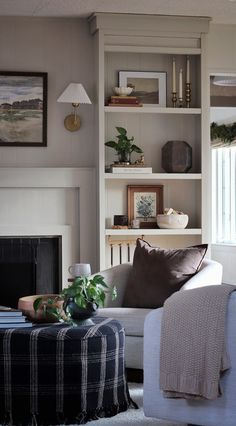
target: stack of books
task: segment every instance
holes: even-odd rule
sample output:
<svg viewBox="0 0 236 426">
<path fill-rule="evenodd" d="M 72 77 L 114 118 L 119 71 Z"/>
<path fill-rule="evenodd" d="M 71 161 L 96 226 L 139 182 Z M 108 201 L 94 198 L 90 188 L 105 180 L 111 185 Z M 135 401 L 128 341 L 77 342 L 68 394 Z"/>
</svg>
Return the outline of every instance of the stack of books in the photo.
<svg viewBox="0 0 236 426">
<path fill-rule="evenodd" d="M 0 329 L 3 328 L 19 328 L 24 327 L 22 328 L 34 326 L 33 325 L 30 321 L 27 320 L 27 319 L 23 314 L 21 310 L 10 308 L 12 307 L 1 306 L 0 304 Z"/>
<path fill-rule="evenodd" d="M 125 166 L 114 164 L 113 165 L 112 163 L 111 168 L 112 173 L 116 174 L 123 173 L 152 173 L 152 167 L 146 167 L 139 165 L 132 164 Z"/>
<path fill-rule="evenodd" d="M 141 107 L 142 105 L 139 100 L 136 96 L 111 96 L 110 100 L 108 102 L 108 106 L 116 106 L 137 107 Z"/>
</svg>

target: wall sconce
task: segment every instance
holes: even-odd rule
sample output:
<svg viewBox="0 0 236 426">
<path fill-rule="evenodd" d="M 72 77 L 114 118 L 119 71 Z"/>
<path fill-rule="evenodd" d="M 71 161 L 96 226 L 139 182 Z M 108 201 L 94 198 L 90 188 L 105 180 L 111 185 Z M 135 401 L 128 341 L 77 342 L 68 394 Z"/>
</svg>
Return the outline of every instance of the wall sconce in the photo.
<svg viewBox="0 0 236 426">
<path fill-rule="evenodd" d="M 81 123 L 80 118 L 77 113 L 78 108 L 80 103 L 88 104 L 92 104 L 82 84 L 78 83 L 70 83 L 62 93 L 57 100 L 57 102 L 71 103 L 74 109 L 74 112 L 66 117 L 64 121 L 64 125 L 66 129 L 72 132 L 77 131 L 80 127 Z"/>
</svg>

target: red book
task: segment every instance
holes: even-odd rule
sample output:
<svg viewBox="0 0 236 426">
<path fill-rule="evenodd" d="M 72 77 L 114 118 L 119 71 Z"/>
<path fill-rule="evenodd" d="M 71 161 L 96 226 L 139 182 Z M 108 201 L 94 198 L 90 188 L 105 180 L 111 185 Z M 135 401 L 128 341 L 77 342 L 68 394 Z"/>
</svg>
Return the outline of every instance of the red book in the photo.
<svg viewBox="0 0 236 426">
<path fill-rule="evenodd" d="M 111 98 L 110 103 L 119 104 L 139 104 L 139 100 L 136 98 L 137 99 L 132 99 L 124 98 L 126 99 L 121 98 L 119 99 L 112 99 Z"/>
</svg>

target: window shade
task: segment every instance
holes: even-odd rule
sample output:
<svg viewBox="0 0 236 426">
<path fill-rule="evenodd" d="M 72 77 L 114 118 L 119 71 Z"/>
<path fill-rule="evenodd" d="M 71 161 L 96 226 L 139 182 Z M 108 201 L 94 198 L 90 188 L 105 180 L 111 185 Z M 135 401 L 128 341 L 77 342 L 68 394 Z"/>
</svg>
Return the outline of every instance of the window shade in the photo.
<svg viewBox="0 0 236 426">
<path fill-rule="evenodd" d="M 212 217 L 213 221 L 212 225 L 213 227 L 213 242 L 220 243 L 232 243 L 236 244 L 236 187 L 236 147 L 232 146 L 230 147 L 218 148 L 212 150 L 212 201 L 213 213 Z"/>
</svg>

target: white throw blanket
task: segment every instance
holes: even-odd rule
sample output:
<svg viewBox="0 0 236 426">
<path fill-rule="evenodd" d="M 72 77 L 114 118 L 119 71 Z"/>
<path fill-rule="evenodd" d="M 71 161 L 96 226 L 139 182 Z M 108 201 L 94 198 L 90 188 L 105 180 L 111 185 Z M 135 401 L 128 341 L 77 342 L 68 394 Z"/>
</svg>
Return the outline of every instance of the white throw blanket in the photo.
<svg viewBox="0 0 236 426">
<path fill-rule="evenodd" d="M 177 292 L 167 299 L 164 305 L 162 321 L 160 361 L 160 387 L 164 392 L 164 396 L 169 398 L 208 399 L 214 399 L 221 394 L 220 385 L 220 374 L 229 368 L 230 364 L 225 345 L 225 323 L 229 293 L 236 290 L 236 286 L 222 284 L 224 285 L 215 285 L 189 290 Z"/>
</svg>

